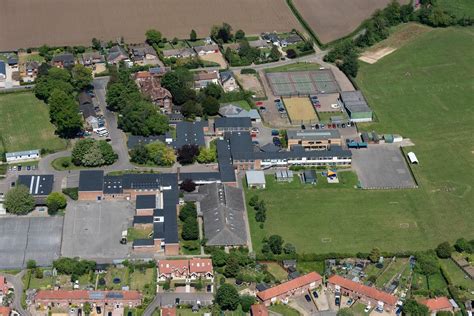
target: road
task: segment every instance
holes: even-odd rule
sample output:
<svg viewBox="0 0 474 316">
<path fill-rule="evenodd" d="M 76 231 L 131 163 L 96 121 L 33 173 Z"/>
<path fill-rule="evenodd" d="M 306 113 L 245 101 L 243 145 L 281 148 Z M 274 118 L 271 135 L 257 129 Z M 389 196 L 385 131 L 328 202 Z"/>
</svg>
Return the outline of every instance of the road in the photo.
<svg viewBox="0 0 474 316">
<path fill-rule="evenodd" d="M 213 293 L 157 293 L 154 299 L 148 306 L 145 310 L 143 314 L 145 316 L 151 316 L 155 310 L 161 306 L 174 306 L 176 303 L 176 299 L 179 298 L 180 304 L 187 304 L 192 305 L 199 301 L 202 306 L 206 306 L 212 304 L 214 297 Z"/>
<path fill-rule="evenodd" d="M 13 309 L 17 311 L 21 316 L 31 316 L 30 312 L 26 310 L 24 310 L 21 304 L 21 300 L 23 293 L 23 285 L 22 278 L 26 271 L 24 270 L 22 271 L 16 275 L 5 274 L 5 277 L 8 283 L 12 284 L 14 289 L 14 300 L 12 305 Z"/>
</svg>

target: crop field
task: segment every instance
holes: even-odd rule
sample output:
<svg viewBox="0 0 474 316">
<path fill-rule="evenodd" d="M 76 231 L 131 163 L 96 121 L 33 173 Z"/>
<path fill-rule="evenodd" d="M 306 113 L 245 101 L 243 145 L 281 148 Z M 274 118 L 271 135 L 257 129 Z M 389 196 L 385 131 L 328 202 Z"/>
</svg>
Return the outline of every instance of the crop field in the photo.
<svg viewBox="0 0 474 316">
<path fill-rule="evenodd" d="M 292 124 L 304 124 L 307 122 L 316 123 L 318 122 L 318 118 L 314 109 L 308 97 L 291 97 L 289 98 L 284 98 L 283 101 L 285 105 L 287 111 Z"/>
<path fill-rule="evenodd" d="M 398 133 L 414 142 L 415 146 L 407 149 L 416 153 L 421 164 L 412 168 L 419 185 L 419 189 L 389 190 L 363 190 L 346 187 L 305 186 L 295 181 L 290 184 L 278 184 L 270 176 L 265 190 L 246 190 L 246 199 L 256 194 L 267 203 L 267 219 L 262 230 L 255 221 L 255 212 L 249 207 L 249 219 L 254 247 L 260 250 L 262 238 L 274 234 L 280 234 L 285 241 L 293 243 L 299 252 L 313 253 L 370 251 L 374 246 L 386 251 L 431 249 L 444 240 L 453 242 L 460 237 L 470 239 L 474 238 L 472 227 L 474 220 L 474 196 L 472 189 L 474 185 L 474 109 L 471 105 L 474 92 L 474 55 L 465 53 L 474 50 L 474 28 L 445 28 L 428 32 L 372 65 L 362 63 L 357 80 L 360 87 L 377 116 L 378 122 L 360 127 L 369 131 L 374 130 L 380 133 Z"/>
<path fill-rule="evenodd" d="M 37 47 L 44 44 L 53 45 L 90 45 L 92 37 L 107 40 L 116 40 L 123 36 L 125 40 L 130 43 L 143 41 L 146 30 L 154 28 L 160 31 L 168 38 L 176 37 L 185 39 L 189 37 L 191 29 L 195 29 L 200 38 L 208 35 L 212 26 L 225 22 L 230 24 L 234 30 L 243 29 L 248 35 L 274 31 L 284 32 L 302 28 L 284 0 L 242 0 L 232 1 L 210 0 L 183 0 L 179 2 L 172 0 L 142 0 L 138 2 L 133 0 L 85 0 L 69 1 L 43 0 L 18 0 L 4 2 L 0 11 L 0 51 L 20 48 Z"/>
<path fill-rule="evenodd" d="M 1 120 L 0 129 L 0 150 L 11 151 L 19 151 L 45 148 L 54 151 L 63 150 L 66 146 L 65 141 L 61 139 L 54 134 L 54 126 L 50 123 L 47 105 L 40 101 L 31 93 L 18 93 L 14 94 L 0 94 L 0 116 Z"/>
<path fill-rule="evenodd" d="M 378 9 L 382 9 L 392 1 L 390 0 L 341 0 L 337 1 L 331 0 L 292 0 L 296 8 L 302 17 L 318 37 L 322 43 L 327 43 L 338 39 L 347 35 L 356 30 L 359 25 Z M 400 0 L 401 3 L 408 3 L 408 0 Z"/>
<path fill-rule="evenodd" d="M 438 5 L 442 7 L 444 9 L 455 14 L 458 18 L 460 18 L 464 16 L 470 16 L 472 19 L 474 16 L 474 2 L 471 0 L 439 0 Z"/>
</svg>

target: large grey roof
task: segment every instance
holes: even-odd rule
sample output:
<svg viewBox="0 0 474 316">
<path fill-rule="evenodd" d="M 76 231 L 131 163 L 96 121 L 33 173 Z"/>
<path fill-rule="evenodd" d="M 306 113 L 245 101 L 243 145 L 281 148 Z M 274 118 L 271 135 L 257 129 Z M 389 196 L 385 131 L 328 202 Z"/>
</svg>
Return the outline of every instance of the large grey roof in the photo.
<svg viewBox="0 0 474 316">
<path fill-rule="evenodd" d="M 252 126 L 250 117 L 223 117 L 221 118 L 216 118 L 215 121 L 215 127 L 218 128 L 249 128 Z"/>
<path fill-rule="evenodd" d="M 136 198 L 136 209 L 154 209 L 156 206 L 156 195 L 137 195 Z"/>
<path fill-rule="evenodd" d="M 245 214 L 244 209 L 244 202 L 241 189 L 223 184 L 210 184 L 199 187 L 199 190 L 204 196 L 200 203 L 201 212 L 203 213 L 205 235 L 208 245 L 223 246 L 245 245 L 247 242 L 247 236 L 244 218 Z"/>
<path fill-rule="evenodd" d="M 221 177 L 222 182 L 235 182 L 236 180 L 234 168 L 232 163 L 232 159 L 230 145 L 227 140 L 217 140 L 216 144 L 218 160 L 219 170 Z"/>
<path fill-rule="evenodd" d="M 341 99 L 343 102 L 345 107 L 350 113 L 363 112 L 371 112 L 371 110 L 366 101 L 361 91 L 357 90 L 358 91 L 345 91 L 341 92 Z"/>
<path fill-rule="evenodd" d="M 176 123 L 176 139 L 174 143 L 175 147 L 179 148 L 185 145 L 197 145 L 201 147 L 205 145 L 205 141 L 203 128 L 208 124 L 207 121 L 193 122 L 182 121 Z"/>
<path fill-rule="evenodd" d="M 104 171 L 102 170 L 82 170 L 81 172 L 80 170 L 79 183 L 79 191 L 101 191 L 103 190 L 104 178 Z"/>
<path fill-rule="evenodd" d="M 29 189 L 29 193 L 34 196 L 45 196 L 52 192 L 53 188 L 54 176 L 52 175 L 19 175 L 17 183 L 25 186 Z"/>
</svg>

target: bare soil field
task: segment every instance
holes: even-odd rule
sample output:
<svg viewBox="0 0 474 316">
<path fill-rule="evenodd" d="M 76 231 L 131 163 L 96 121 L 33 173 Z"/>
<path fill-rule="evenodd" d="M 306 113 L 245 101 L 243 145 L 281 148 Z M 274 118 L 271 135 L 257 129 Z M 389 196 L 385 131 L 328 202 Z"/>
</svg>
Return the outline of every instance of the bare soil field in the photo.
<svg viewBox="0 0 474 316">
<path fill-rule="evenodd" d="M 227 67 L 227 63 L 223 56 L 219 51 L 218 53 L 214 53 L 201 56 L 199 58 L 205 61 L 212 62 L 219 64 L 221 68 L 225 68 Z"/>
<path fill-rule="evenodd" d="M 266 96 L 263 88 L 259 80 L 256 75 L 250 74 L 246 74 L 234 73 L 234 74 L 239 82 L 245 90 L 249 90 L 250 91 L 258 98 L 263 98 Z"/>
<path fill-rule="evenodd" d="M 298 0 L 293 0 L 295 7 L 303 18 L 316 34 L 322 43 L 327 43 L 348 35 L 352 32 L 365 20 L 370 17 L 373 12 L 384 7 L 392 1 L 390 0 Z M 400 3 L 408 3 L 410 0 L 399 0 Z"/>
<path fill-rule="evenodd" d="M 287 111 L 292 124 L 302 124 L 308 122 L 313 123 L 318 123 L 318 118 L 314 109 L 308 97 L 293 97 L 289 98 L 284 98 L 283 101 Z"/>
<path fill-rule="evenodd" d="M 20 48 L 35 47 L 45 44 L 58 46 L 63 45 L 88 45 L 93 37 L 108 40 L 114 40 L 123 36 L 128 43 L 143 41 L 145 30 L 152 28 L 159 30 L 167 37 L 189 38 L 190 29 L 195 29 L 200 37 L 208 36 L 212 26 L 224 22 L 230 23 L 234 30 L 242 29 L 248 34 L 256 34 L 266 31 L 288 31 L 294 28 L 301 29 L 299 23 L 283 0 L 240 0 L 234 1 L 212 0 L 182 0 L 178 2 L 173 0 L 81 0 L 69 1 L 47 0 L 4 0 L 0 12 L 0 51 Z"/>
</svg>

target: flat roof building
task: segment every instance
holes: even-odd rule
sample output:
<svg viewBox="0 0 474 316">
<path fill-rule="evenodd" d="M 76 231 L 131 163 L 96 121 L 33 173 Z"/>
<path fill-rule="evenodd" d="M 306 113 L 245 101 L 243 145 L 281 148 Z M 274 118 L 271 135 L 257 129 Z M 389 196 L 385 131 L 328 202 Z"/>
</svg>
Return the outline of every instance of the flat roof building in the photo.
<svg viewBox="0 0 474 316">
<path fill-rule="evenodd" d="M 30 193 L 35 199 L 37 205 L 42 205 L 46 203 L 46 197 L 53 191 L 54 177 L 53 175 L 20 175 L 18 178 L 17 185 L 23 185 L 27 187 Z"/>
<path fill-rule="evenodd" d="M 40 151 L 38 150 L 29 150 L 29 151 L 9 152 L 8 151 L 5 155 L 7 164 L 8 163 L 12 163 L 19 162 L 23 161 L 36 160 L 40 158 Z"/>
<path fill-rule="evenodd" d="M 247 185 L 250 188 L 265 189 L 266 184 L 264 172 L 262 171 L 252 170 L 248 170 L 250 171 L 246 171 L 246 175 Z"/>
<path fill-rule="evenodd" d="M 342 146 L 341 136 L 338 130 L 288 130 L 287 133 L 288 145 L 288 149 L 295 145 L 299 145 L 306 149 L 318 150 L 327 149 L 332 145 Z"/>
<path fill-rule="evenodd" d="M 358 91 L 344 91 L 340 93 L 340 98 L 343 103 L 346 110 L 350 118 L 351 122 L 371 122 L 372 120 L 373 113 L 366 101 L 361 91 L 357 90 Z"/>
</svg>

